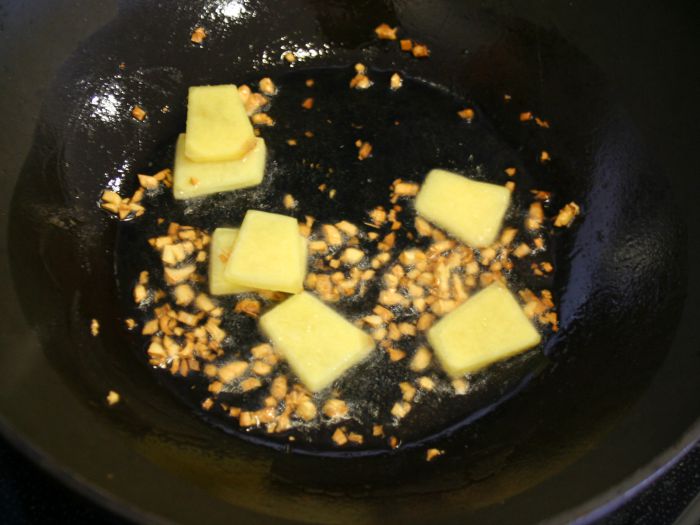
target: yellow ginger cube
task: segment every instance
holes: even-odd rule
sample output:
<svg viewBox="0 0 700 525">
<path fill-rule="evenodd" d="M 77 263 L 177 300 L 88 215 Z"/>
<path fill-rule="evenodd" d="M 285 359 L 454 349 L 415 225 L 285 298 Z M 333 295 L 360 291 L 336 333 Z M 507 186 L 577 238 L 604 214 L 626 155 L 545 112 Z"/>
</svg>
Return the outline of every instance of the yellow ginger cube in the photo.
<svg viewBox="0 0 700 525">
<path fill-rule="evenodd" d="M 263 332 L 271 341 L 279 354 L 286 359 L 294 372 L 308 389 L 314 392 L 322 390 L 367 356 L 375 345 L 371 336 L 354 325 L 310 293 L 303 292 L 288 299 L 262 316 L 259 321 Z"/>
<path fill-rule="evenodd" d="M 242 159 L 255 145 L 255 135 L 236 86 L 228 83 L 228 85 L 198 86 L 189 88 L 186 130 L 185 154 L 191 160 L 197 162 L 212 162 Z"/>
<path fill-rule="evenodd" d="M 509 190 L 503 186 L 471 180 L 466 177 L 440 169 L 434 169 L 429 172 L 416 198 L 416 209 L 418 214 L 467 244 L 476 248 L 488 246 L 494 242 L 499 234 L 504 216 L 509 206 L 511 195 Z"/>
<path fill-rule="evenodd" d="M 445 371 L 451 376 L 456 378 L 470 372 L 474 372 L 495 362 L 512 356 L 535 346 L 540 342 L 541 336 L 523 311 L 518 301 L 506 287 L 499 283 L 495 283 L 476 294 L 431 327 L 427 334 L 428 340 Z"/>
<path fill-rule="evenodd" d="M 300 236 L 296 219 L 288 216 L 254 210 L 248 210 L 242 223 L 231 255 L 228 260 L 224 273 L 226 279 L 241 286 L 267 290 L 295 293 L 302 291 L 307 265 L 306 240 Z"/>
<path fill-rule="evenodd" d="M 262 138 L 255 138 L 255 147 L 239 160 L 234 160 L 214 162 L 195 162 L 189 159 L 185 154 L 186 134 L 180 134 L 176 145 L 173 175 L 173 191 L 175 199 L 186 199 L 215 193 L 231 191 L 257 185 L 261 183 L 264 176 L 266 157 L 266 145 Z"/>
<path fill-rule="evenodd" d="M 239 231 L 237 228 L 217 228 L 212 235 L 209 259 L 209 286 L 210 294 L 215 295 L 226 295 L 246 292 L 252 289 L 244 287 L 237 284 L 226 279 L 224 272 L 226 265 L 231 254 Z"/>
</svg>

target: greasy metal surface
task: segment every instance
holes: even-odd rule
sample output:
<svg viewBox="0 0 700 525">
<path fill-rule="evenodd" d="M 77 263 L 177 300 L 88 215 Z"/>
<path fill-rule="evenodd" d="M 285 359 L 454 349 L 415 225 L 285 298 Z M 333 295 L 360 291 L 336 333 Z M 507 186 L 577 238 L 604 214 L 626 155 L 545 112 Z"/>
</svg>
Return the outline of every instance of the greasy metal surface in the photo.
<svg viewBox="0 0 700 525">
<path fill-rule="evenodd" d="M 617 108 L 597 68 L 554 34 L 519 19 L 437 3 L 417 3 L 400 7 L 301 3 L 283 14 L 245 2 L 171 8 L 136 3 L 122 5 L 118 17 L 78 48 L 49 91 L 33 146 L 15 190 L 9 241 L 13 277 L 26 316 L 43 345 L 41 351 L 30 338 L 21 344 L 26 363 L 47 358 L 52 366 L 31 376 L 35 398 L 56 391 L 55 414 L 45 414 L 42 422 L 54 437 L 54 455 L 89 480 L 145 511 L 184 521 L 226 521 L 234 505 L 242 519 L 255 513 L 298 520 L 347 521 L 380 519 L 388 513 L 407 522 L 435 519 L 535 521 L 579 504 L 651 458 L 682 429 L 666 425 L 629 450 L 617 449 L 619 463 L 601 468 L 608 433 L 647 387 L 664 359 L 683 298 L 683 233 L 662 175 L 646 155 L 624 113 Z M 546 144 L 557 160 L 542 180 L 553 185 L 561 199 L 582 201 L 588 213 L 573 237 L 558 244 L 559 259 L 565 261 L 557 275 L 563 331 L 550 341 L 553 364 L 521 393 L 498 410 L 439 444 L 449 452 L 443 461 L 425 464 L 420 450 L 361 460 L 334 460 L 283 455 L 235 440 L 203 423 L 152 380 L 149 370 L 134 356 L 113 309 L 116 290 L 113 276 L 115 227 L 93 204 L 105 183 L 119 187 L 136 170 L 146 170 L 154 151 L 162 151 L 181 128 L 185 86 L 255 76 L 252 71 L 281 70 L 280 51 L 291 48 L 315 55 L 295 67 L 349 66 L 359 59 L 382 69 L 398 69 L 444 86 L 459 98 L 473 101 L 530 172 L 538 170 L 532 153 Z M 431 60 L 419 63 L 371 42 L 371 28 L 380 21 L 396 21 L 434 50 Z M 519 109 L 530 109 L 556 123 L 547 139 L 522 128 L 515 117 Z M 162 99 L 173 100 L 173 110 L 140 125 L 124 115 L 133 102 L 156 108 Z M 26 429 L 33 422 L 3 395 L 3 416 Z M 188 43 L 189 31 L 199 22 L 210 28 L 211 38 L 201 49 Z M 109 411 L 100 403 L 108 387 L 121 392 L 125 402 Z M 100 340 L 90 338 L 86 329 L 91 317 L 116 320 L 104 324 Z M 679 401 L 680 422 L 696 417 L 691 404 Z M 504 110 L 502 93 L 513 94 L 514 109 Z M 682 349 L 672 362 L 694 363 Z M 70 434 L 82 447 L 71 452 Z M 165 17 L 170 23 L 154 26 L 151 21 Z"/>
</svg>

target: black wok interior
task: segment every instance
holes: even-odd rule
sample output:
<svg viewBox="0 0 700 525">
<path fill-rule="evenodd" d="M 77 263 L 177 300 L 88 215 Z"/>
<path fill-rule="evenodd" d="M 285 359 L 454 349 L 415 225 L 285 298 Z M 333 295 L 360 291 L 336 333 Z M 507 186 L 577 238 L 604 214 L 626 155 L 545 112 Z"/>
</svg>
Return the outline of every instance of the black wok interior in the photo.
<svg viewBox="0 0 700 525">
<path fill-rule="evenodd" d="M 79 41 L 62 44 L 55 78 L 41 90 L 17 97 L 18 104 L 40 117 L 19 127 L 32 145 L 25 155 L 10 150 L 11 138 L 3 139 L 3 155 L 16 155 L 17 171 L 3 170 L 3 216 L 1 365 L 8 373 L 0 391 L 0 420 L 39 460 L 108 505 L 135 518 L 216 523 L 232 519 L 343 522 L 397 521 L 534 522 L 557 516 L 557 522 L 581 516 L 620 493 L 628 476 L 648 476 L 690 442 L 700 409 L 696 386 L 700 363 L 697 336 L 691 324 L 698 312 L 697 279 L 687 263 L 697 251 L 697 224 L 686 216 L 698 169 L 664 157 L 669 152 L 649 129 L 647 95 L 630 96 L 623 86 L 644 63 L 595 63 L 597 38 L 589 34 L 585 51 L 573 45 L 576 17 L 543 1 L 527 11 L 506 2 L 322 2 L 297 0 L 281 10 L 266 2 L 193 1 L 170 7 L 148 2 L 127 2 L 86 11 Z M 178 132 L 183 132 L 186 88 L 190 85 L 256 79 L 263 73 L 283 77 L 291 69 L 279 57 L 288 48 L 305 49 L 310 56 L 294 65 L 294 71 L 342 66 L 348 74 L 359 60 L 381 71 L 401 70 L 407 77 L 445 87 L 457 100 L 472 103 L 484 121 L 460 148 L 444 147 L 440 158 L 453 167 L 473 161 L 495 171 L 512 158 L 539 184 L 555 192 L 555 207 L 573 199 L 583 205 L 584 220 L 555 239 L 556 281 L 561 330 L 547 341 L 541 366 L 521 384 L 504 383 L 502 394 L 518 394 L 435 443 L 448 453 L 438 462 L 424 462 L 424 448 L 407 448 L 372 457 L 322 457 L 280 452 L 241 440 L 208 423 L 188 404 L 157 381 L 143 359 L 141 341 L 122 327 L 127 313 L 118 276 L 140 270 L 118 254 L 139 240 L 138 223 L 119 225 L 97 208 L 97 197 L 107 184 L 132 192 L 135 173 L 160 169 Z M 431 46 L 431 59 L 418 62 L 373 39 L 371 29 L 381 22 L 400 25 L 411 36 Z M 215 197 L 212 205 L 173 205 L 171 213 L 209 227 L 222 208 L 233 223 L 244 211 L 234 197 Z M 412 149 L 397 168 L 397 178 L 422 173 L 434 163 L 429 148 L 411 148 L 410 133 L 384 146 Z M 332 220 L 342 211 L 342 194 L 356 192 L 362 210 L 373 206 L 374 186 L 357 189 L 348 172 L 337 178 L 339 207 L 318 209 Z M 324 150 L 321 140 L 308 151 L 318 161 L 348 165 L 353 151 Z M 553 129 L 533 131 L 518 122 L 517 113 L 527 110 L 549 119 Z M 170 112 L 151 111 L 145 124 L 124 116 L 134 102 L 150 109 L 168 105 Z M 589 15 L 605 39 L 616 33 L 603 12 Z M 191 45 L 188 36 L 201 23 L 211 32 L 204 46 Z M 364 123 L 379 143 L 389 133 L 369 114 Z M 301 165 L 281 179 L 295 195 L 304 191 L 291 176 L 305 173 Z M 271 155 L 279 170 L 297 164 L 280 148 Z M 109 409 L 102 399 L 109 388 L 120 392 L 123 402 Z M 627 27 L 631 40 L 650 14 L 639 14 Z M 279 142 L 295 126 L 291 119 L 271 132 Z M 92 317 L 103 320 L 100 338 L 92 338 L 87 328 Z M 75 3 L 56 3 L 56 16 L 75 14 Z M 555 160 L 544 168 L 537 161 L 537 153 L 545 147 Z M 332 137 L 353 144 L 352 131 L 332 129 Z M 672 96 L 673 88 L 660 81 L 654 94 Z M 41 20 L 41 11 L 26 10 L 25 17 Z M 489 137 L 498 137 L 498 147 L 489 148 Z M 563 35 L 557 24 L 574 29 Z"/>
<path fill-rule="evenodd" d="M 364 92 L 348 89 L 348 79 L 355 73 L 351 67 L 283 71 L 272 78 L 280 92 L 267 112 L 277 121 L 274 127 L 261 131 L 268 145 L 267 177 L 261 186 L 197 200 L 174 201 L 169 191 L 149 199 L 148 211 L 142 220 L 120 223 L 113 253 L 119 301 L 110 301 L 115 310 L 106 314 L 106 319 L 116 319 L 116 331 L 126 314 L 145 322 L 153 314 L 134 305 L 131 292 L 141 270 L 151 270 L 151 279 L 164 287 L 158 254 L 148 246 L 148 239 L 165 233 L 170 221 L 195 226 L 209 232 L 220 226 L 239 226 L 248 208 L 293 215 L 303 223 L 307 214 L 313 216 L 319 224 L 347 220 L 360 225 L 367 220 L 367 211 L 388 203 L 388 188 L 397 177 L 420 181 L 433 166 L 442 166 L 502 185 L 507 183 L 506 166 L 518 166 L 518 183 L 504 224 L 520 229 L 533 198 L 531 190 L 555 185 L 556 165 L 539 166 L 536 162 L 521 162 L 519 152 L 499 136 L 487 116 L 481 112 L 472 124 L 465 123 L 455 114 L 468 103 L 441 88 L 406 77 L 402 88 L 394 94 L 387 88 L 391 72 L 369 71 L 377 88 Z M 240 431 L 236 422 L 220 406 L 206 412 L 199 405 L 208 395 L 206 375 L 200 374 L 199 380 L 175 378 L 162 369 L 153 376 L 213 423 L 241 437 L 300 452 L 337 454 L 386 453 L 388 435 L 398 438 L 404 447 L 413 446 L 477 417 L 511 395 L 546 366 L 545 344 L 521 356 L 508 360 L 470 378 L 472 386 L 470 396 L 451 396 L 437 390 L 423 396 L 395 431 L 390 409 L 400 393 L 399 382 L 415 380 L 413 372 L 403 366 L 393 366 L 386 352 L 378 352 L 337 381 L 332 388 L 354 409 L 348 429 L 366 435 L 363 446 L 339 450 L 330 439 L 337 425 L 327 425 L 307 431 L 269 435 L 264 428 Z M 247 349 L 264 342 L 254 319 L 245 315 L 228 315 L 223 325 L 232 338 L 221 361 L 248 357 Z M 516 287 L 538 290 L 553 288 L 552 275 L 537 277 L 529 270 L 530 262 L 548 257 L 566 274 L 568 265 L 563 249 L 561 264 L 546 253 L 517 262 L 512 278 Z M 379 296 L 380 279 L 374 279 L 363 296 L 356 294 L 334 305 L 346 318 L 354 319 L 371 312 Z M 407 227 L 396 230 L 396 249 L 426 245 L 425 240 L 407 238 L 415 217 L 413 207 L 402 202 L 404 209 L 396 216 Z M 267 389 L 245 395 L 218 395 L 218 400 L 233 406 L 261 406 Z M 168 138 L 164 149 L 155 154 L 154 167 L 172 165 L 174 136 L 168 128 L 156 131 Z M 357 137 L 370 141 L 376 151 L 370 162 L 357 160 Z M 144 338 L 136 331 L 129 342 L 143 366 L 147 366 Z M 543 234 L 551 253 L 569 236 L 568 232 L 557 235 Z M 427 340 L 422 337 L 399 343 L 409 356 Z M 225 311 L 232 312 L 239 296 L 217 299 Z M 291 194 L 299 203 L 294 210 L 284 209 L 283 195 Z M 370 259 L 379 253 L 373 243 L 365 239 L 361 244 Z M 387 436 L 372 437 L 372 424 L 384 424 Z M 564 203 L 565 194 L 546 204 L 555 213 Z M 409 311 L 396 320 L 416 323 L 419 314 Z M 313 110 L 302 109 L 300 102 L 310 95 L 315 99 Z M 427 371 L 447 386 L 449 380 L 439 369 Z M 174 120 L 176 134 L 185 117 L 180 110 Z M 515 242 L 532 242 L 528 235 L 522 232 Z M 166 100 L 169 106 L 183 108 L 180 100 Z M 286 141 L 293 136 L 299 144 L 291 148 Z M 516 111 L 504 102 L 503 113 Z M 544 135 L 543 130 L 534 125 L 532 133 Z M 307 78 L 315 79 L 313 88 L 306 87 Z M 529 157 L 536 160 L 538 151 L 531 151 Z M 159 225 L 157 218 L 166 217 L 168 221 Z M 324 183 L 329 188 L 323 192 L 317 188 Z M 264 311 L 277 304 L 268 301 Z M 245 82 L 255 86 L 253 77 Z M 388 225 L 380 232 L 389 233 Z"/>
</svg>

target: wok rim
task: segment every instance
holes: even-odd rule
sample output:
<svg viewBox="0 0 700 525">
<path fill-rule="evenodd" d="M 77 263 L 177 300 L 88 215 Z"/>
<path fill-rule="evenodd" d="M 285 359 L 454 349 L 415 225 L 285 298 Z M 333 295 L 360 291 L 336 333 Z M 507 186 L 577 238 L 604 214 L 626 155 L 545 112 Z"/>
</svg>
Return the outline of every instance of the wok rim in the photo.
<svg viewBox="0 0 700 525">
<path fill-rule="evenodd" d="M 665 474 L 687 455 L 700 441 L 700 418 L 683 435 L 680 441 L 660 453 L 652 460 L 614 486 L 576 506 L 547 519 L 543 523 L 550 525 L 564 524 L 579 525 L 588 525 L 617 510 L 640 494 L 645 489 Z M 13 427 L 4 415 L 0 413 L 0 434 L 25 458 L 64 485 L 83 497 L 118 516 L 137 523 L 147 523 L 170 524 L 175 523 L 159 514 L 155 514 L 119 498 L 113 491 L 98 483 L 85 479 L 76 471 L 60 463 L 48 452 L 38 447 L 25 435 Z"/>
</svg>

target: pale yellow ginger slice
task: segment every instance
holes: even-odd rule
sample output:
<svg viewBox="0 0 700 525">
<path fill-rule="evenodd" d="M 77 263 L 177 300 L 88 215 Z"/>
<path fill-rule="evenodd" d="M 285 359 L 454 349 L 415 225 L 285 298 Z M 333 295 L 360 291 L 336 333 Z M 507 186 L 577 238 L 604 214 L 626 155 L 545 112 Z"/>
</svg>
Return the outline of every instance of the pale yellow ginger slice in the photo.
<svg viewBox="0 0 700 525">
<path fill-rule="evenodd" d="M 367 356 L 376 345 L 369 335 L 354 325 L 310 293 L 304 292 L 290 298 L 261 317 L 260 324 L 263 333 L 270 339 L 278 353 L 286 359 L 294 372 L 308 389 L 314 392 L 322 390 Z"/>
<path fill-rule="evenodd" d="M 251 290 L 251 288 L 241 286 L 227 279 L 224 274 L 226 264 L 233 250 L 234 244 L 238 234 L 238 228 L 217 228 L 212 235 L 209 262 L 209 290 L 211 295 L 227 295 L 246 292 Z"/>
<path fill-rule="evenodd" d="M 232 253 L 228 260 L 224 274 L 228 280 L 242 286 L 266 290 L 296 293 L 302 291 L 307 268 L 306 259 L 306 239 L 300 236 L 296 219 L 288 216 L 249 209 L 242 223 Z"/>
<path fill-rule="evenodd" d="M 238 160 L 211 162 L 194 162 L 185 155 L 186 143 L 186 134 L 180 134 L 176 146 L 173 174 L 173 194 L 176 199 L 188 199 L 200 196 L 237 190 L 258 185 L 263 181 L 265 169 L 267 152 L 265 141 L 261 138 L 254 139 L 254 147 L 242 158 Z"/>
<path fill-rule="evenodd" d="M 186 130 L 187 136 L 185 154 L 191 160 L 197 162 L 211 162 L 242 159 L 254 146 L 254 131 L 236 86 L 232 84 L 222 85 L 197 86 L 189 87 Z"/>
<path fill-rule="evenodd" d="M 472 180 L 461 175 L 438 169 L 434 169 L 429 173 L 416 198 L 416 209 L 418 214 L 467 244 L 478 248 L 488 246 L 495 241 L 501 229 L 502 222 L 510 202 L 511 192 L 503 186 Z"/>
<path fill-rule="evenodd" d="M 442 366 L 449 375 L 456 378 L 470 372 L 474 372 L 495 362 L 512 356 L 535 346 L 540 342 L 541 336 L 523 311 L 518 301 L 505 286 L 497 282 L 478 293 L 433 325 L 428 332 L 428 340 Z"/>
</svg>

